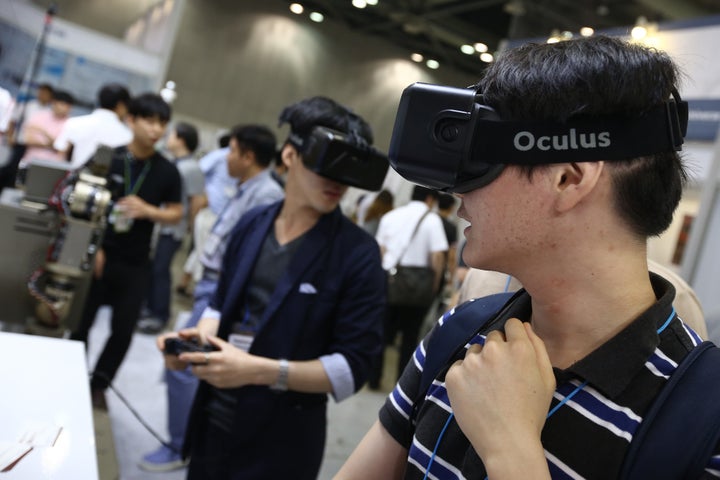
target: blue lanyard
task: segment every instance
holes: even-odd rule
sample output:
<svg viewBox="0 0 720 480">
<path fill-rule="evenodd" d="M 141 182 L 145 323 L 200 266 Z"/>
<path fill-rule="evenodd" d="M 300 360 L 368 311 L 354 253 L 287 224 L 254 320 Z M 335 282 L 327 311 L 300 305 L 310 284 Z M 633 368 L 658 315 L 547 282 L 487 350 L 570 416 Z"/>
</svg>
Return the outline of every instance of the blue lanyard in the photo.
<svg viewBox="0 0 720 480">
<path fill-rule="evenodd" d="M 451 413 L 439 435 L 435 446 L 429 461 L 423 480 L 427 480 L 428 476 L 439 446 L 446 430 L 454 417 L 454 412 Z M 549 411 L 546 417 L 546 420 L 552 416 L 559 408 L 565 404 L 588 384 L 588 381 L 586 380 L 575 388 L 571 393 L 566 396 L 553 408 Z M 670 314 L 664 323 L 657 331 L 658 335 L 665 330 L 675 316 L 676 313 L 674 305 Z M 484 480 L 488 480 L 487 475 Z"/>
</svg>

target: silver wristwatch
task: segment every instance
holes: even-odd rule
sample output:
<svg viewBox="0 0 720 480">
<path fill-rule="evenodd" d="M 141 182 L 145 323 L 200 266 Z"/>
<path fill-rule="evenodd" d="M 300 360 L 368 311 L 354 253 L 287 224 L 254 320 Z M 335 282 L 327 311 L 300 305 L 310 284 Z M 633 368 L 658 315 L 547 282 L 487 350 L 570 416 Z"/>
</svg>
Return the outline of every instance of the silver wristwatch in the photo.
<svg viewBox="0 0 720 480">
<path fill-rule="evenodd" d="M 277 391 L 287 391 L 288 389 L 289 363 L 287 359 L 281 358 L 279 361 L 279 371 L 278 376 L 274 384 L 270 385 L 270 389 Z"/>
</svg>

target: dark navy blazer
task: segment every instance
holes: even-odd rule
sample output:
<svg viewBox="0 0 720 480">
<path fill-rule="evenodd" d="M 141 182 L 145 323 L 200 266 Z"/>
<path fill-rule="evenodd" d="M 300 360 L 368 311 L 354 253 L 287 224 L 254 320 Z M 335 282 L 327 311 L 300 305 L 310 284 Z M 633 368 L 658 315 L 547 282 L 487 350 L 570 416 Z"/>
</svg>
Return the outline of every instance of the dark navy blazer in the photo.
<svg viewBox="0 0 720 480">
<path fill-rule="evenodd" d="M 344 355 L 351 369 L 356 390 L 365 382 L 372 361 L 380 353 L 382 346 L 382 328 L 386 295 L 386 275 L 382 268 L 379 247 L 374 238 L 350 221 L 336 208 L 333 212 L 323 215 L 315 226 L 309 230 L 280 280 L 260 321 L 250 353 L 271 358 L 286 358 L 292 360 L 311 360 L 327 354 L 338 353 Z M 237 401 L 236 417 L 232 429 L 238 446 L 260 442 L 270 429 L 282 429 L 276 435 L 298 434 L 298 442 L 308 443 L 313 436 L 324 445 L 326 394 L 307 394 L 295 392 L 276 393 L 265 386 L 248 386 L 235 389 Z M 218 336 L 226 339 L 235 320 L 241 318 L 246 288 L 263 244 L 282 206 L 282 201 L 272 205 L 257 208 L 244 215 L 232 233 L 224 259 L 221 277 L 211 306 L 222 312 Z M 189 431 L 204 417 L 203 408 L 210 386 L 202 381 L 195 400 Z M 301 284 L 310 284 L 314 288 L 303 288 L 317 293 L 304 293 L 299 290 Z M 277 463 L 278 452 L 274 451 L 268 461 Z"/>
</svg>

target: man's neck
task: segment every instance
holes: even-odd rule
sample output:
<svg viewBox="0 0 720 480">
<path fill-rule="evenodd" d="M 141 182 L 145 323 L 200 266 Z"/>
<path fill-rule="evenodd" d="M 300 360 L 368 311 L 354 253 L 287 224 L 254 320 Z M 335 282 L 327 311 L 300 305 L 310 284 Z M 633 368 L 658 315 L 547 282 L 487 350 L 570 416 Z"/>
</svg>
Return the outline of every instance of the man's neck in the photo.
<svg viewBox="0 0 720 480">
<path fill-rule="evenodd" d="M 552 277 L 541 275 L 542 265 L 538 265 L 538 270 L 521 281 L 533 299 L 532 325 L 535 331 L 544 341 L 553 365 L 559 368 L 566 368 L 587 355 L 621 331 L 654 303 L 656 298 L 649 279 L 645 257 L 631 252 L 609 252 L 605 262 L 598 261 L 597 256 L 584 267 L 582 259 L 565 258 L 566 269 L 555 268 L 546 270 L 555 272 Z"/>
<path fill-rule="evenodd" d="M 128 151 L 138 160 L 144 160 L 152 156 L 155 152 L 154 146 L 149 147 L 144 145 L 140 145 L 134 141 L 127 145 Z"/>
<path fill-rule="evenodd" d="M 255 177 L 261 173 L 265 170 L 265 168 L 255 165 L 253 165 L 241 176 L 239 180 L 242 182 L 246 182 L 251 179 Z"/>
<path fill-rule="evenodd" d="M 308 205 L 298 206 L 292 200 L 286 197 L 284 204 L 278 216 L 275 221 L 275 233 L 279 244 L 283 245 L 301 236 L 315 226 L 323 214 Z"/>
</svg>

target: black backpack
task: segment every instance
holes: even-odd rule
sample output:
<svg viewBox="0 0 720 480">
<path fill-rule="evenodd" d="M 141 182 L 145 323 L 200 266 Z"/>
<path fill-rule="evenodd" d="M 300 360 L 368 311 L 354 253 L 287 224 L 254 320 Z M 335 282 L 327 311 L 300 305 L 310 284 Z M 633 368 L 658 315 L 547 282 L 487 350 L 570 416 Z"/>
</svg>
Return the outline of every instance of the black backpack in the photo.
<svg viewBox="0 0 720 480">
<path fill-rule="evenodd" d="M 701 475 L 713 454 L 720 439 L 720 348 L 706 341 L 692 350 L 683 360 L 667 382 L 643 419 L 632 440 L 620 474 L 619 479 L 695 479 Z M 512 299 L 514 293 L 502 293 L 481 298 L 463 305 L 446 321 L 434 331 L 428 342 L 424 367 L 417 396 L 414 403 L 416 410 L 422 402 L 432 382 L 442 371 L 448 369 L 450 361 L 486 323 L 496 318 L 505 305 Z M 412 419 L 418 413 L 414 410 Z"/>
</svg>

